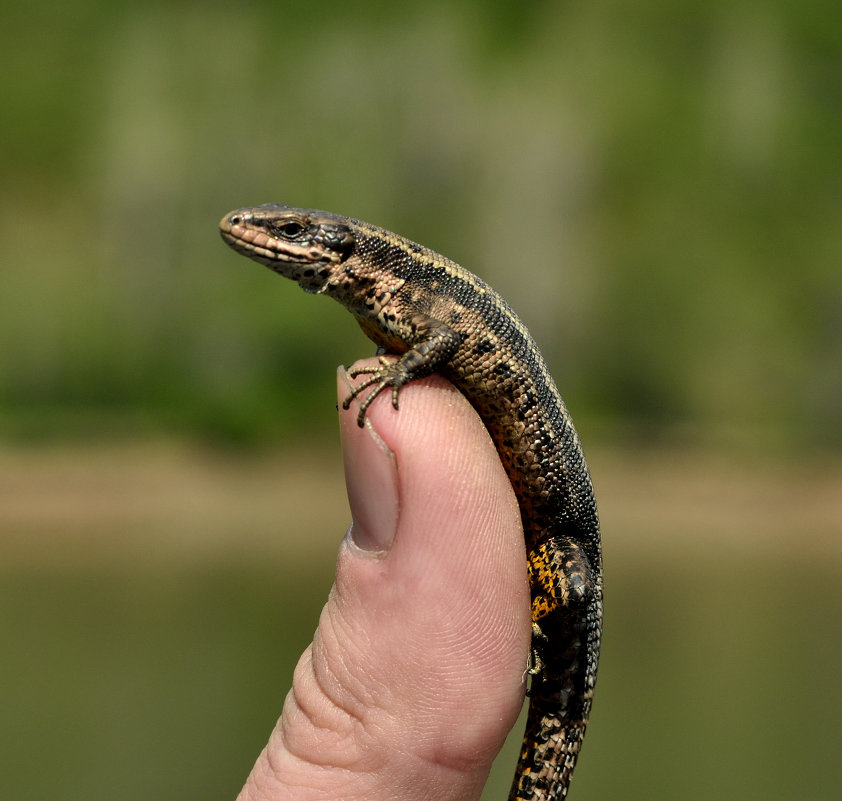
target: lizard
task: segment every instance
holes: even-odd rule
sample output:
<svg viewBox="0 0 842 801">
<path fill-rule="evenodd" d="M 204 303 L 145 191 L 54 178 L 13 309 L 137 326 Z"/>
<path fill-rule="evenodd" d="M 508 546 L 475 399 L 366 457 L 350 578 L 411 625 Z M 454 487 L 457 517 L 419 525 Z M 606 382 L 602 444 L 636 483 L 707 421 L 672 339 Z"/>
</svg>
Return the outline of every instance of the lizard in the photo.
<svg viewBox="0 0 842 801">
<path fill-rule="evenodd" d="M 233 249 L 299 284 L 306 292 L 331 296 L 350 311 L 366 335 L 378 346 L 379 365 L 351 369 L 350 377 L 366 376 L 343 401 L 343 410 L 358 400 L 357 424 L 363 426 L 369 405 L 381 392 L 389 391 L 394 408 L 399 409 L 399 389 L 412 380 L 438 372 L 452 382 L 475 408 L 491 436 L 514 489 L 520 508 L 525 538 L 531 598 L 532 640 L 527 670 L 530 675 L 529 706 L 523 742 L 509 801 L 552 801 L 565 798 L 591 710 L 601 642 L 603 583 L 599 522 L 591 479 L 580 441 L 568 411 L 533 338 L 505 300 L 483 280 L 451 260 L 419 244 L 364 221 L 317 210 L 271 203 L 232 211 L 220 221 L 221 236 Z"/>
</svg>

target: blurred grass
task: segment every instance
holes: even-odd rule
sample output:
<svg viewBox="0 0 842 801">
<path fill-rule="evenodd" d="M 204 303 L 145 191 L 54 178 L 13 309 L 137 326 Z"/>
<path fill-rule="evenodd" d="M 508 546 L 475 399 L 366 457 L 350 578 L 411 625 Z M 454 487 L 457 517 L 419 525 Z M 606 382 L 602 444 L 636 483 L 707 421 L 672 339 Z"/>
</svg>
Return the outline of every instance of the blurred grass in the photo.
<svg viewBox="0 0 842 801">
<path fill-rule="evenodd" d="M 347 524 L 338 452 L 271 452 L 238 456 L 169 441 L 153 444 L 7 449 L 0 460 L 0 705 L 0 795 L 5 798 L 126 799 L 234 798 L 281 709 L 297 658 L 311 637 L 330 586 L 335 552 Z M 840 737 L 838 668 L 842 644 L 834 634 L 842 609 L 842 462 L 782 465 L 664 451 L 642 454 L 595 450 L 590 457 L 600 496 L 607 560 L 607 615 L 599 694 L 575 786 L 576 796 L 702 800 L 719 791 L 742 801 L 781 795 L 810 799 L 834 799 L 840 789 L 835 757 Z M 504 799 L 511 777 L 520 730 L 515 732 L 495 768 L 485 798 Z"/>
<path fill-rule="evenodd" d="M 180 571 L 156 576 L 123 570 L 46 570 L 5 572 L 0 578 L 0 638 L 5 643 L 2 669 L 2 793 L 7 798 L 127 799 L 234 798 L 279 713 L 295 660 L 312 635 L 318 581 L 304 581 L 301 575 L 279 578 L 226 566 L 216 570 Z"/>
</svg>

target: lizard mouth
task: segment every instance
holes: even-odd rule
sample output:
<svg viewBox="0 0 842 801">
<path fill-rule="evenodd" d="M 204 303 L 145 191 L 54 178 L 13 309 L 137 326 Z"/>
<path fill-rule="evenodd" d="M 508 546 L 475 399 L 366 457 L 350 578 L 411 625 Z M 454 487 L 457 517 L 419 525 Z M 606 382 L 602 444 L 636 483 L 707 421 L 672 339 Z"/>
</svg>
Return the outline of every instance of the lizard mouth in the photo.
<svg viewBox="0 0 842 801">
<path fill-rule="evenodd" d="M 236 251 L 270 267 L 282 263 L 309 265 L 341 262 L 342 255 L 310 237 L 296 241 L 276 236 L 261 225 L 259 219 L 253 219 L 238 210 L 223 217 L 219 224 L 220 233 L 224 241 Z"/>
<path fill-rule="evenodd" d="M 268 265 L 276 261 L 277 257 L 271 249 L 262 246 L 246 238 L 245 233 L 242 229 L 230 228 L 226 231 L 220 223 L 220 233 L 224 241 L 235 251 L 255 260 Z"/>
<path fill-rule="evenodd" d="M 310 243 L 294 243 L 277 238 L 260 228 L 231 221 L 232 215 L 228 215 L 220 221 L 220 233 L 224 241 L 236 251 L 268 266 L 281 262 L 303 264 L 308 264 L 334 260 L 331 253 Z"/>
</svg>

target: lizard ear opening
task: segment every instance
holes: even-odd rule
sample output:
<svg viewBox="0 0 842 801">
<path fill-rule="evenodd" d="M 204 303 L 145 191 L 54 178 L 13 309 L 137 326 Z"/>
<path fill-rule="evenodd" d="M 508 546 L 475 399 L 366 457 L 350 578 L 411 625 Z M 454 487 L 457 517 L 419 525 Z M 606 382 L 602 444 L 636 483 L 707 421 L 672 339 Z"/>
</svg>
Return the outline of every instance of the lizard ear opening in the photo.
<svg viewBox="0 0 842 801">
<path fill-rule="evenodd" d="M 321 232 L 324 244 L 327 248 L 338 255 L 340 262 L 344 261 L 353 253 L 355 245 L 355 240 L 352 232 L 347 226 L 341 225 L 323 225 Z"/>
</svg>

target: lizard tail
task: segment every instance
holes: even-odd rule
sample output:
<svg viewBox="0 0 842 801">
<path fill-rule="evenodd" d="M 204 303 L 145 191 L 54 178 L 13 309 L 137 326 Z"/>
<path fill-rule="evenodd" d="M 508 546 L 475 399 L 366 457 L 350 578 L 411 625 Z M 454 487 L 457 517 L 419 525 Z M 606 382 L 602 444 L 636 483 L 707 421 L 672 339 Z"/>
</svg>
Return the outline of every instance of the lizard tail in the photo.
<svg viewBox="0 0 842 801">
<path fill-rule="evenodd" d="M 533 644 L 529 711 L 519 762 L 508 801 L 554 801 L 565 798 L 580 749 L 590 713 L 597 671 L 602 619 L 602 589 L 600 581 L 578 581 L 591 570 L 584 555 L 574 544 L 556 541 L 539 547 L 530 557 L 530 565 L 537 567 L 530 574 L 533 591 Z M 549 587 L 541 565 L 547 554 L 551 554 L 556 576 L 563 576 Z M 553 592 L 548 604 L 547 589 Z"/>
</svg>

